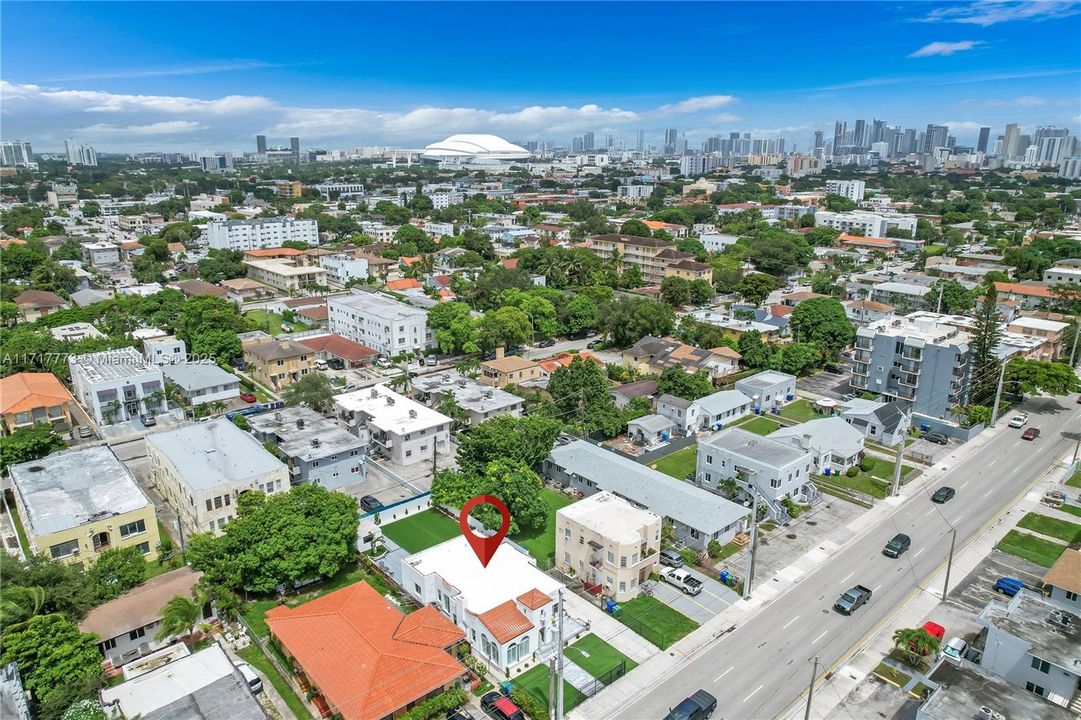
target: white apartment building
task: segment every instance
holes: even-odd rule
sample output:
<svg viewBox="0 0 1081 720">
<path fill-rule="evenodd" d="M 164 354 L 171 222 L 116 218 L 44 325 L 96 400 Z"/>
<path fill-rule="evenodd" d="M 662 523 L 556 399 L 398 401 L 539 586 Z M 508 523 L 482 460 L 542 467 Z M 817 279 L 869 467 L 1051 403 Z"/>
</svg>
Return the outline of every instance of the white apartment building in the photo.
<svg viewBox="0 0 1081 720">
<path fill-rule="evenodd" d="M 394 357 L 406 352 L 416 352 L 435 345 L 434 337 L 427 325 L 427 314 L 425 310 L 411 306 L 384 295 L 360 291 L 349 295 L 327 297 L 329 331 L 377 350 L 386 357 Z"/>
<path fill-rule="evenodd" d="M 363 258 L 357 258 L 351 255 L 343 254 L 326 255 L 319 258 L 320 267 L 326 271 L 326 279 L 328 283 L 343 286 L 353 280 L 365 280 L 368 276 L 368 261 Z"/>
<path fill-rule="evenodd" d="M 735 243 L 739 240 L 739 236 L 737 235 L 710 232 L 701 234 L 700 241 L 708 252 L 721 252 L 727 247 Z"/>
<path fill-rule="evenodd" d="M 865 190 L 865 181 L 859 180 L 826 180 L 826 193 L 839 195 L 857 203 L 861 202 L 864 198 Z"/>
<path fill-rule="evenodd" d="M 610 492 L 604 491 L 558 510 L 557 514 L 555 563 L 564 573 L 572 573 L 590 584 L 604 586 L 605 594 L 620 602 L 625 602 L 638 595 L 639 587 L 656 569 L 660 549 L 661 517 L 651 511 L 639 508 Z"/>
<path fill-rule="evenodd" d="M 833 228 L 844 234 L 875 238 L 886 238 L 888 229 L 896 229 L 911 232 L 915 231 L 917 220 L 916 216 L 861 212 L 841 213 L 820 210 L 814 213 L 816 226 L 824 226 Z"/>
<path fill-rule="evenodd" d="M 206 230 L 206 237 L 210 248 L 242 251 L 272 247 L 281 247 L 285 241 L 300 241 L 314 247 L 319 244 L 318 226 L 315 220 L 301 220 L 288 217 L 278 217 L 208 223 Z"/>
<path fill-rule="evenodd" d="M 1081 285 L 1081 266 L 1055 266 L 1044 271 L 1043 278 L 1044 282 L 1050 284 L 1067 283 Z"/>
<path fill-rule="evenodd" d="M 647 185 L 619 185 L 617 192 L 618 197 L 632 199 L 648 199 L 652 194 L 655 187 L 651 184 Z"/>
<path fill-rule="evenodd" d="M 220 533 L 227 522 L 236 516 L 236 501 L 241 492 L 256 491 L 271 494 L 286 491 L 290 488 L 288 468 L 251 435 L 223 417 L 207 422 L 197 422 L 146 435 L 146 448 L 152 481 L 177 513 L 187 533 L 206 532 Z"/>
<path fill-rule="evenodd" d="M 173 336 L 169 335 L 161 337 L 149 338 L 143 341 L 144 356 L 147 361 L 154 365 L 160 365 L 180 363 L 186 362 L 187 358 L 185 342 Z"/>
<path fill-rule="evenodd" d="M 73 388 L 73 395 L 94 418 L 96 423 L 105 425 L 129 420 L 145 413 L 158 413 L 165 407 L 164 377 L 160 367 L 148 363 L 133 347 L 117 349 L 69 357 L 68 361 Z"/>
<path fill-rule="evenodd" d="M 269 259 L 244 260 L 243 264 L 248 267 L 248 278 L 279 289 L 289 291 L 299 290 L 313 284 L 325 285 L 328 277 L 327 271 L 321 267 L 298 265 L 291 261 L 274 258 Z"/>
<path fill-rule="evenodd" d="M 391 390 L 384 385 L 377 386 L 339 395 L 334 398 L 336 413 L 349 430 L 358 434 L 366 427 L 374 443 L 396 464 L 405 465 L 432 461 L 433 453 L 444 454 L 451 452 L 450 439 L 451 418 Z"/>
<path fill-rule="evenodd" d="M 451 236 L 455 234 L 453 223 L 429 221 L 427 221 L 422 230 L 429 235 L 435 237 Z"/>
<path fill-rule="evenodd" d="M 376 242 L 392 242 L 398 226 L 388 226 L 382 223 L 369 221 L 359 223 L 362 234 L 369 236 Z"/>
<path fill-rule="evenodd" d="M 443 210 L 453 205 L 462 204 L 465 200 L 465 194 L 459 191 L 441 191 L 432 193 L 428 196 L 432 201 L 434 210 Z"/>
<path fill-rule="evenodd" d="M 100 267 L 114 265 L 120 263 L 120 253 L 119 246 L 103 241 L 96 241 L 82 244 L 84 256 L 94 267 Z"/>
</svg>

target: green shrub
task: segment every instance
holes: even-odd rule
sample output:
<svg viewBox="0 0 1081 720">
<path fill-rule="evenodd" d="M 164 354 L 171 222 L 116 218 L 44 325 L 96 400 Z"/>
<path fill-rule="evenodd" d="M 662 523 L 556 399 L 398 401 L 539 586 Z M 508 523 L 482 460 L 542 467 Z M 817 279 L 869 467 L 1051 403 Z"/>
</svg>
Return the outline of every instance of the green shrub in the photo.
<svg viewBox="0 0 1081 720">
<path fill-rule="evenodd" d="M 848 468 L 845 474 L 851 478 L 855 478 L 859 473 L 859 468 L 855 466 Z"/>
<path fill-rule="evenodd" d="M 520 688 L 512 688 L 510 695 L 511 699 L 523 713 L 534 720 L 545 720 L 549 717 L 548 708 L 527 691 Z"/>
<path fill-rule="evenodd" d="M 453 688 L 416 706 L 398 718 L 398 720 L 427 720 L 434 717 L 443 717 L 447 710 L 464 705 L 467 701 L 467 694 L 460 688 Z"/>
<path fill-rule="evenodd" d="M 869 472 L 874 468 L 875 464 L 875 459 L 871 457 L 867 456 L 862 459 L 859 464 L 860 469 L 865 472 Z"/>
<path fill-rule="evenodd" d="M 714 540 L 710 540 L 707 546 L 707 552 L 710 558 L 715 559 L 720 556 L 722 550 L 722 546 L 718 541 Z"/>
</svg>

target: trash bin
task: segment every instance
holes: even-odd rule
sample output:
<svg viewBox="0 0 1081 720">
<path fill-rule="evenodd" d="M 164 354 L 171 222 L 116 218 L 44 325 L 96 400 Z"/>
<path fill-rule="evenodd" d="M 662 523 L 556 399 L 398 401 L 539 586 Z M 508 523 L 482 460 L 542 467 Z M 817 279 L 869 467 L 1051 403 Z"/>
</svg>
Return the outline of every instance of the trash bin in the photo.
<svg viewBox="0 0 1081 720">
<path fill-rule="evenodd" d="M 723 584 L 728 585 L 730 584 L 730 573 L 726 570 L 722 570 L 719 575 L 719 579 Z"/>
<path fill-rule="evenodd" d="M 605 609 L 609 614 L 613 614 L 615 609 L 618 607 L 617 603 L 613 600 L 607 600 Z"/>
<path fill-rule="evenodd" d="M 508 681 L 501 681 L 500 686 L 501 690 L 504 695 L 509 697 L 514 686 L 512 682 Z"/>
</svg>

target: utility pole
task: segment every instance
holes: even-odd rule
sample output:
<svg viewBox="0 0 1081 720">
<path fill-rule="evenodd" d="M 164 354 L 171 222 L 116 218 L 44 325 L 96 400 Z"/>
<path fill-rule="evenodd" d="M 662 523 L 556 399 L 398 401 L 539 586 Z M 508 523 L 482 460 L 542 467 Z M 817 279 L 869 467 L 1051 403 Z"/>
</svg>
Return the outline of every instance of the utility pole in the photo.
<svg viewBox="0 0 1081 720">
<path fill-rule="evenodd" d="M 951 528 L 950 531 L 951 537 L 951 541 L 945 578 L 942 600 L 945 601 L 948 591 L 950 577 L 956 537 L 956 528 Z"/>
<path fill-rule="evenodd" d="M 804 720 L 809 720 L 812 705 L 812 701 L 817 670 L 817 666 L 819 658 L 816 655 L 813 659 L 813 670 L 809 688 Z"/>
<path fill-rule="evenodd" d="M 758 492 L 756 486 L 751 482 L 751 489 L 753 497 L 751 529 L 751 540 L 750 538 L 751 551 L 749 555 L 749 561 L 747 575 L 744 581 L 743 592 L 743 598 L 746 599 L 750 597 L 750 590 L 753 578 L 755 566 L 755 558 L 757 538 L 757 522 Z"/>
<path fill-rule="evenodd" d="M 556 657 L 553 656 L 549 662 L 549 690 L 548 697 L 552 698 L 556 696 L 555 685 L 557 678 Z M 547 714 L 550 720 L 554 717 L 555 708 L 554 703 Z"/>
<path fill-rule="evenodd" d="M 944 286 L 944 282 L 941 282 L 940 285 L 936 307 L 936 313 L 941 313 L 941 309 L 943 296 Z"/>
<path fill-rule="evenodd" d="M 1004 381 L 1004 376 L 1007 363 L 1008 362 L 1004 361 L 1001 364 L 998 382 L 997 384 L 990 423 L 990 427 L 994 428 L 997 420 L 1000 403 L 1001 394 Z"/>
<path fill-rule="evenodd" d="M 555 720 L 563 720 L 564 710 L 564 692 L 563 688 L 564 674 L 564 657 L 563 653 L 564 633 L 563 617 L 564 613 L 564 591 L 562 587 L 558 590 L 558 601 L 557 650 L 556 661 L 557 665 L 555 716 Z"/>
<path fill-rule="evenodd" d="M 1075 320 L 1074 337 L 1070 357 L 1070 366 L 1071 368 L 1075 367 L 1075 359 L 1078 342 L 1078 335 L 1081 334 L 1081 317 L 1075 316 Z"/>
<path fill-rule="evenodd" d="M 898 444 L 895 461 L 891 490 L 891 496 L 895 496 L 899 495 L 900 482 L 903 460 L 903 454 L 905 446 L 905 439 L 903 436 Z"/>
</svg>

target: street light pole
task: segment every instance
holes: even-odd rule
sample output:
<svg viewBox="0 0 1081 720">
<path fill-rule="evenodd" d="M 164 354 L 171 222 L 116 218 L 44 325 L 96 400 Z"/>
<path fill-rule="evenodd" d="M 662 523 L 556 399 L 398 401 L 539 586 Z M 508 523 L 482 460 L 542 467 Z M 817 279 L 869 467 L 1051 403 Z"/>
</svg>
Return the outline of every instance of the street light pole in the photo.
<svg viewBox="0 0 1081 720">
<path fill-rule="evenodd" d="M 900 482 L 903 462 L 903 454 L 905 446 L 905 437 L 902 437 L 899 442 L 896 455 L 891 488 L 891 496 L 895 496 L 899 495 Z"/>
<path fill-rule="evenodd" d="M 994 428 L 997 420 L 1000 403 L 1002 389 L 1004 381 L 1004 376 L 1007 363 L 1008 362 L 1004 361 L 1001 364 L 998 382 L 997 384 L 990 423 L 990 427 Z"/>
<path fill-rule="evenodd" d="M 817 672 L 818 656 L 813 657 L 813 669 L 808 694 L 807 702 L 805 711 L 804 720 L 809 720 L 812 705 L 812 701 L 816 676 Z"/>
<path fill-rule="evenodd" d="M 951 528 L 950 531 L 951 537 L 951 541 L 945 578 L 943 594 L 942 598 L 944 602 L 947 597 L 953 557 L 956 537 L 956 528 Z"/>
<path fill-rule="evenodd" d="M 564 693 L 563 689 L 564 675 L 564 658 L 563 651 L 564 633 L 563 618 L 565 610 L 564 607 L 564 592 L 562 586 L 558 592 L 558 629 L 557 654 L 556 658 L 557 664 L 556 695 L 555 720 L 563 720 L 564 714 Z"/>
<path fill-rule="evenodd" d="M 750 590 L 753 579 L 755 564 L 755 558 L 757 538 L 757 522 L 758 492 L 756 487 L 752 482 L 750 484 L 753 497 L 751 528 L 750 549 L 748 569 L 743 588 L 743 598 L 746 599 L 750 597 Z"/>
</svg>

